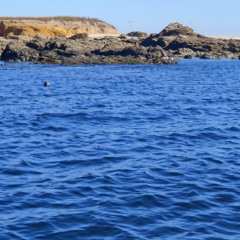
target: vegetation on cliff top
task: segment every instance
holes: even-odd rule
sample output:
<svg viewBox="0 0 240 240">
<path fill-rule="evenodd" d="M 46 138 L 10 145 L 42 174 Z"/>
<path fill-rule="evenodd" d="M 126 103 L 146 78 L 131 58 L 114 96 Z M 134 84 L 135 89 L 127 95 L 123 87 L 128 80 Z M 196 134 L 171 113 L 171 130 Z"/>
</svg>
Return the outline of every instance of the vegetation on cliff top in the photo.
<svg viewBox="0 0 240 240">
<path fill-rule="evenodd" d="M 63 21 L 76 21 L 85 22 L 94 23 L 101 22 L 105 23 L 105 22 L 97 18 L 82 17 L 70 16 L 62 16 L 44 17 L 6 17 L 2 16 L 1 18 L 0 16 L 0 21 L 7 20 L 37 20 L 47 22 L 52 20 Z"/>
<path fill-rule="evenodd" d="M 117 29 L 113 26 L 103 21 L 96 18 L 79 17 L 67 16 L 39 17 L 8 17 L 0 16 L 0 36 L 7 37 L 12 36 L 16 36 L 45 37 L 69 37 L 78 34 L 82 33 L 93 34 L 118 34 Z"/>
</svg>

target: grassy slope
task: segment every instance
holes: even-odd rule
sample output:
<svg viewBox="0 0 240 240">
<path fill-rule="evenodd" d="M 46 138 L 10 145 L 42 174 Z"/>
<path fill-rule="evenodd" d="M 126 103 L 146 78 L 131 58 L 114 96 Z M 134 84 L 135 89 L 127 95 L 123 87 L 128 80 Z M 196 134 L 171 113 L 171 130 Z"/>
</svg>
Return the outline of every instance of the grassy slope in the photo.
<svg viewBox="0 0 240 240">
<path fill-rule="evenodd" d="M 45 17 L 6 17 L 2 16 L 1 15 L 0 20 L 37 20 L 47 22 L 52 20 L 67 21 L 80 21 L 84 22 L 86 21 L 91 23 L 98 22 L 105 22 L 101 20 L 96 18 L 78 17 L 67 16 L 63 16 Z"/>
</svg>

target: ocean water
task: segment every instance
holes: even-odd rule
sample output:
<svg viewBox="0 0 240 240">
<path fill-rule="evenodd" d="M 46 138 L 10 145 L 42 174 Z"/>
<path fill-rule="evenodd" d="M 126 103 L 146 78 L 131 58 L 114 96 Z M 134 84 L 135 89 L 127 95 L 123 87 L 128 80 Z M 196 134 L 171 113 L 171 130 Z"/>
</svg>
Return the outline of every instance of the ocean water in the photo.
<svg viewBox="0 0 240 240">
<path fill-rule="evenodd" d="M 189 240 L 240 240 L 240 60 L 183 60 L 177 65 L 138 65 L 57 66 L 51 65 L 37 65 L 26 63 L 8 64 L 0 67 L 0 232 L 0 240 L 16 239 L 83 240 L 131 240 L 174 239 Z M 53 84 L 49 87 L 43 86 L 43 81 L 49 81 Z"/>
</svg>

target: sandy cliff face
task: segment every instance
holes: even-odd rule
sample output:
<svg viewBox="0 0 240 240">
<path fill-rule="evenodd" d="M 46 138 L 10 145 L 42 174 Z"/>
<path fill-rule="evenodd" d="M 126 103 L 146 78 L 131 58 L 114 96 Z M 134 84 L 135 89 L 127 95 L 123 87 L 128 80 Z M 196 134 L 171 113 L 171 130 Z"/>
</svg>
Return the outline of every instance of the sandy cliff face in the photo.
<svg viewBox="0 0 240 240">
<path fill-rule="evenodd" d="M 33 19 L 29 18 L 27 19 L 11 18 L 3 19 L 5 18 L 0 19 L 0 36 L 4 37 L 17 36 L 43 37 L 69 37 L 80 33 L 97 34 L 118 34 L 117 29 L 109 24 L 97 19 L 79 18 L 67 18 L 62 17 L 58 18 L 39 18 Z"/>
</svg>

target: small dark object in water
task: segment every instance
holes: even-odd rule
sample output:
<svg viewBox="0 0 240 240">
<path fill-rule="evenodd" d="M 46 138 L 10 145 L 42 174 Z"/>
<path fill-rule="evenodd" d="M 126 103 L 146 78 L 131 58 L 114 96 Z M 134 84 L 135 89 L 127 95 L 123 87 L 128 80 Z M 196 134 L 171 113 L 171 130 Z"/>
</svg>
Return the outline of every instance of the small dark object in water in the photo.
<svg viewBox="0 0 240 240">
<path fill-rule="evenodd" d="M 51 86 L 51 82 L 45 81 L 44 82 L 44 87 L 48 87 Z"/>
</svg>

